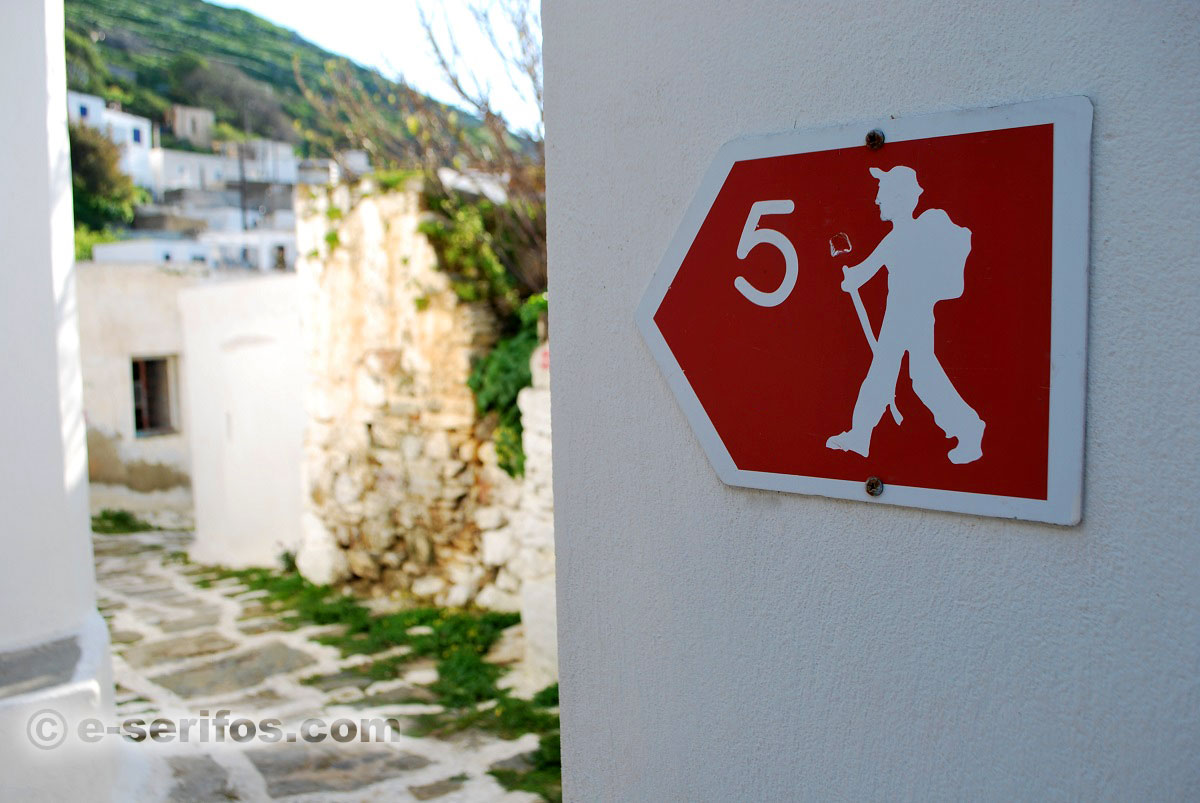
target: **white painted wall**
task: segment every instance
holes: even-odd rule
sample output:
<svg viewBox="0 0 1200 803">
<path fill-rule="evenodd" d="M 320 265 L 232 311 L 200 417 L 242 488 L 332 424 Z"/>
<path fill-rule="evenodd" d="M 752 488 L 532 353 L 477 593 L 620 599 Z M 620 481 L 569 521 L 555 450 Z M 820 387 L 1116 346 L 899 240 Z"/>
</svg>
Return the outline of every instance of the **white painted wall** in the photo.
<svg viewBox="0 0 1200 803">
<path fill-rule="evenodd" d="M 276 248 L 283 247 L 285 266 L 293 267 L 296 256 L 296 238 L 294 229 L 258 229 L 238 230 L 215 230 L 202 232 L 196 239 L 153 237 L 131 239 L 93 245 L 93 258 L 96 263 L 139 264 L 144 266 L 177 267 L 249 267 L 264 271 L 274 270 Z"/>
<path fill-rule="evenodd" d="M 1200 6 L 1192 2 L 1003 4 L 933 0 L 910 4 L 764 1 L 755 3 L 563 0 L 544 7 L 551 280 L 554 342 L 553 415 L 565 791 L 572 800 L 1021 799 L 1184 799 L 1200 790 L 1200 538 L 1198 308 L 1200 140 L 1197 136 Z M 739 135 L 1081 93 L 1095 102 L 1088 410 L 1083 524 L 1065 528 L 736 489 L 720 484 L 634 326 L 633 312 L 707 165 L 720 145 Z"/>
<path fill-rule="evenodd" d="M 210 244 L 190 239 L 174 238 L 138 238 L 93 245 L 93 258 L 98 263 L 118 263 L 124 265 L 135 263 L 146 265 L 162 265 L 215 264 L 218 258 L 215 250 Z"/>
<path fill-rule="evenodd" d="M 67 95 L 68 109 L 68 118 L 70 122 L 75 123 L 83 121 L 92 126 L 97 127 L 102 126 L 103 117 L 107 107 L 106 102 L 99 96 L 72 91 L 68 91 Z"/>
<path fill-rule="evenodd" d="M 333 159 L 307 159 L 299 162 L 297 183 L 307 185 L 319 185 L 335 184 L 339 182 L 341 174 L 341 169 Z"/>
<path fill-rule="evenodd" d="M 0 397 L 0 505 L 4 518 L 0 537 L 0 653 L 73 637 L 80 652 L 69 681 L 15 694 L 0 691 L 0 798 L 18 800 L 112 799 L 113 766 L 108 751 L 64 748 L 56 752 L 35 749 L 25 734 L 33 713 L 51 707 L 77 723 L 81 716 L 104 716 L 111 712 L 112 687 L 107 630 L 95 607 L 86 477 L 86 455 L 73 261 L 72 222 L 62 3 L 45 0 L 27 0 L 7 7 L 0 33 L 0 97 L 4 97 L 7 123 L 0 127 L 0 149 L 8 158 L 7 180 L 0 201 L 0 237 L 5 261 L 0 273 L 0 370 L 5 385 Z M 13 678 L 0 678 L 1 688 Z"/>
<path fill-rule="evenodd" d="M 6 191 L 0 194 L 0 235 L 5 263 L 0 275 L 0 372 L 6 387 L 0 395 L 0 504 L 5 520 L 0 532 L 0 610 L 10 614 L 0 618 L 0 649 L 22 646 L 77 631 L 94 608 L 91 552 L 87 507 L 86 458 L 73 261 L 71 194 L 61 6 L 25 1 L 0 25 L 0 96 L 5 98 L 10 124 L 0 126 L 0 151 L 10 155 Z"/>
<path fill-rule="evenodd" d="M 284 264 L 290 268 L 295 265 L 296 249 L 296 232 L 294 227 L 287 229 L 261 229 L 226 231 L 206 231 L 199 235 L 199 243 L 211 249 L 211 264 L 229 266 L 247 264 L 261 271 L 275 270 L 275 254 L 278 247 L 284 250 Z"/>
<path fill-rule="evenodd" d="M 107 107 L 104 100 L 98 96 L 69 91 L 67 110 L 70 121 L 74 123 L 83 123 L 102 132 L 121 149 L 119 168 L 133 179 L 138 186 L 150 188 L 154 186 L 154 174 L 151 168 L 152 128 L 150 119 Z"/>
<path fill-rule="evenodd" d="M 185 474 L 190 472 L 187 437 L 188 424 L 182 410 L 183 370 L 183 331 L 178 299 L 179 291 L 204 281 L 209 272 L 201 266 L 80 262 L 77 269 L 84 396 L 87 426 L 115 440 L 124 462 L 141 461 L 169 466 Z M 177 368 L 173 385 L 177 432 L 170 434 L 136 437 L 132 385 L 132 362 L 133 358 L 173 357 Z"/>
<path fill-rule="evenodd" d="M 293 147 L 290 143 L 259 138 L 249 140 L 240 146 L 244 148 L 244 165 L 247 180 L 292 184 L 297 183 L 298 173 L 298 164 Z M 221 148 L 226 157 L 236 166 L 238 162 L 239 152 L 239 143 L 230 141 L 222 143 Z M 235 171 L 228 180 L 236 180 L 239 174 Z"/>
<path fill-rule="evenodd" d="M 301 472 L 305 420 L 303 398 L 304 372 L 297 277 L 292 274 L 224 280 L 180 293 L 186 359 L 184 375 L 197 535 L 190 554 L 195 561 L 231 566 L 275 565 L 281 552 L 298 547 L 301 510 Z"/>
<path fill-rule="evenodd" d="M 226 182 L 237 181 L 240 175 L 237 159 L 222 155 L 167 149 L 155 149 L 150 156 L 154 179 L 153 189 L 157 197 L 167 190 L 192 188 L 201 189 L 223 189 Z"/>
</svg>

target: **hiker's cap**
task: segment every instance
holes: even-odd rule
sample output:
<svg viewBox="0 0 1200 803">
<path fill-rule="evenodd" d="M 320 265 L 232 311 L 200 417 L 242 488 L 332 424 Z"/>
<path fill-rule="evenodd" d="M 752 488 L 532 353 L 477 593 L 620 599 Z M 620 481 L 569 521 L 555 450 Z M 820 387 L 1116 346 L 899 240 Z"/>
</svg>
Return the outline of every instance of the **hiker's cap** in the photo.
<svg viewBox="0 0 1200 803">
<path fill-rule="evenodd" d="M 873 167 L 869 168 L 871 175 L 877 179 L 881 187 L 887 186 L 912 191 L 918 195 L 923 191 L 917 180 L 916 172 L 910 167 L 899 165 L 888 171 Z"/>
</svg>

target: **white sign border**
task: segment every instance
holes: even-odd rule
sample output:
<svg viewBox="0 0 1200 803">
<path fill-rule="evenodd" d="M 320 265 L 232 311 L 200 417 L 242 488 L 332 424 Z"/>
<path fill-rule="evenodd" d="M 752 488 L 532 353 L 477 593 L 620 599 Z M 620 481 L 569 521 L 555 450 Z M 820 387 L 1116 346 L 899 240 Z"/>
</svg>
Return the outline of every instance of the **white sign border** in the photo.
<svg viewBox="0 0 1200 803">
<path fill-rule="evenodd" d="M 723 145 L 706 173 L 636 311 L 636 321 L 649 348 L 721 480 L 731 486 L 816 495 L 867 502 L 1070 525 L 1081 520 L 1084 449 L 1092 103 L 1086 96 L 1070 96 L 994 107 L 856 122 L 839 126 L 741 138 Z M 1052 301 L 1047 499 L 1039 500 L 888 484 L 880 497 L 870 497 L 863 482 L 751 471 L 738 469 L 663 337 L 653 318 L 735 162 L 842 148 L 863 147 L 866 132 L 881 129 L 887 143 L 1038 125 L 1054 124 L 1053 156 Z"/>
</svg>

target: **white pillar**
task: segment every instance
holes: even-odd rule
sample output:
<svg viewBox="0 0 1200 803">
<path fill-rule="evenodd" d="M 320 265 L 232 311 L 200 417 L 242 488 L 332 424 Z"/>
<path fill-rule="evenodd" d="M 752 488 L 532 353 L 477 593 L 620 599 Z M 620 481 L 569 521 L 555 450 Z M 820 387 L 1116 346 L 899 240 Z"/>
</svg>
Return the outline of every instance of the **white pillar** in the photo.
<svg viewBox="0 0 1200 803">
<path fill-rule="evenodd" d="M 5 522 L 0 529 L 0 610 L 25 613 L 0 619 L 0 650 L 76 631 L 95 607 L 87 498 L 87 466 L 74 283 L 73 238 L 61 3 L 23 0 L 8 12 L 5 25 L 0 27 L 0 82 L 9 112 L 0 131 L 0 152 L 7 154 L 5 192 L 0 193 L 0 229 L 6 266 L 0 272 L 0 370 L 6 389 L 0 395 L 0 504 Z"/>
<path fill-rule="evenodd" d="M 72 725 L 81 714 L 101 715 L 111 697 L 107 631 L 95 608 L 87 493 L 87 465 L 75 300 L 71 192 L 66 100 L 62 3 L 55 0 L 19 0 L 7 8 L 0 32 L 0 95 L 5 101 L 5 122 L 0 127 L 0 153 L 5 154 L 5 185 L 0 197 L 0 238 L 4 263 L 0 271 L 0 369 L 4 384 L 0 401 L 0 703 L 0 798 L 64 799 L 64 794 L 103 800 L 109 782 L 101 751 L 48 753 L 34 749 L 26 736 L 30 713 L 46 707 L 61 712 Z"/>
<path fill-rule="evenodd" d="M 692 0 L 558 0 L 544 4 L 549 251 L 554 343 L 553 433 L 564 784 L 572 800 L 1186 799 L 1200 790 L 1197 669 L 1200 664 L 1200 328 L 1200 208 L 1199 5 L 1193 0 L 1124 3 L 835 0 Z M 717 149 L 735 137 L 1079 94 L 1094 102 L 1086 462 L 1082 525 L 1070 528 L 732 488 L 718 479 L 634 324 L 634 311 Z M 735 325 L 715 313 L 694 322 L 698 328 Z"/>
</svg>

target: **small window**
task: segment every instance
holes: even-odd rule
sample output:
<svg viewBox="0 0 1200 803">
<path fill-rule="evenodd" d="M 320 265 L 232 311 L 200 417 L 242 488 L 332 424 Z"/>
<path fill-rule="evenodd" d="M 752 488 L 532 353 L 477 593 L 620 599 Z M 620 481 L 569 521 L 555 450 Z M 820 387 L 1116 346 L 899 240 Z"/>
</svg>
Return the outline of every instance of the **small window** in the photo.
<svg viewBox="0 0 1200 803">
<path fill-rule="evenodd" d="M 79 113 L 81 118 L 88 116 L 88 109 L 86 105 L 81 105 L 79 108 Z"/>
<path fill-rule="evenodd" d="M 171 358 L 151 358 L 147 359 L 133 359 L 132 364 L 132 377 L 135 425 L 135 435 L 141 437 L 170 433 L 176 430 L 174 419 L 171 386 Z"/>
<path fill-rule="evenodd" d="M 132 139 L 135 144 L 142 142 L 142 134 L 141 129 L 135 127 L 132 131 Z"/>
</svg>

